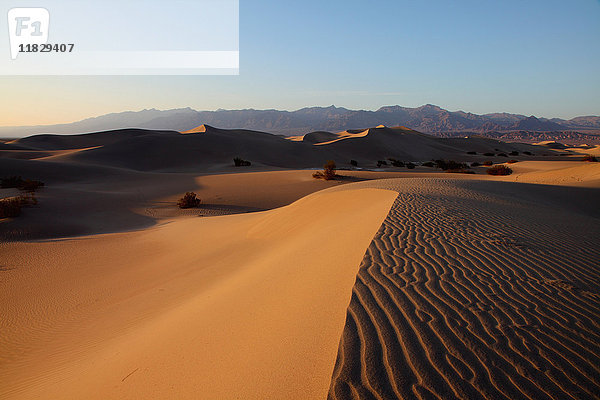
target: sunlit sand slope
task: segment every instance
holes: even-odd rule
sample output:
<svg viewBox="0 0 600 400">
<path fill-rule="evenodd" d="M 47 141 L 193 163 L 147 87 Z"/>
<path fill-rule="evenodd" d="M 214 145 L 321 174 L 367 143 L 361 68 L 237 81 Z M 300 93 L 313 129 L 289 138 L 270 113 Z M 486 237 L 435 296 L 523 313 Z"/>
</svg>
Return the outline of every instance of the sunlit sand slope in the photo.
<svg viewBox="0 0 600 400">
<path fill-rule="evenodd" d="M 355 284 L 329 393 L 329 399 L 596 399 L 600 396 L 600 223 L 598 191 L 512 183 L 435 180 L 416 181 L 408 179 L 384 181 L 378 186 L 399 190 L 400 195 L 365 255 Z"/>
<path fill-rule="evenodd" d="M 289 206 L 267 212 L 209 218 L 188 218 L 141 231 L 55 241 L 0 243 L 1 262 L 0 275 L 0 399 L 305 399 L 326 397 L 355 277 L 365 251 L 385 218 L 398 193 L 392 191 L 367 189 L 316 193 Z"/>
</svg>

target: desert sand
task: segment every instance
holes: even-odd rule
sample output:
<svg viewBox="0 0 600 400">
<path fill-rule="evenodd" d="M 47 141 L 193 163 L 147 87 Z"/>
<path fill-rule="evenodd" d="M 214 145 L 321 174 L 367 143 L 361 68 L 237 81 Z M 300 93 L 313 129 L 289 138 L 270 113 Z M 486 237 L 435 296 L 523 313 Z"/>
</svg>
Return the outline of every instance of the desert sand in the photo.
<svg viewBox="0 0 600 400">
<path fill-rule="evenodd" d="M 402 128 L 377 128 L 332 134 L 319 132 L 288 140 L 259 132 L 222 130 L 205 126 L 187 133 L 128 130 L 70 137 L 38 136 L 7 143 L 0 152 L 1 176 L 18 175 L 47 182 L 37 195 L 40 203 L 18 218 L 0 220 L 0 399 L 186 399 L 429 399 L 583 399 L 600 397 L 600 163 L 581 162 L 585 150 L 497 142 L 481 138 L 437 139 Z M 413 170 L 374 167 L 376 160 L 396 155 L 407 162 L 441 157 L 463 161 L 507 162 L 505 157 L 482 156 L 482 152 L 521 152 L 510 176 L 487 176 L 484 166 L 473 168 L 475 175 L 450 174 L 420 165 Z M 330 157 L 344 165 L 355 158 L 365 170 L 338 171 L 344 178 L 329 182 L 312 179 L 312 169 Z M 198 209 L 179 210 L 174 202 L 190 189 L 204 200 Z M 230 165 L 235 154 L 252 161 L 252 166 L 241 170 Z M 2 189 L 2 197 L 15 195 L 14 189 Z"/>
</svg>

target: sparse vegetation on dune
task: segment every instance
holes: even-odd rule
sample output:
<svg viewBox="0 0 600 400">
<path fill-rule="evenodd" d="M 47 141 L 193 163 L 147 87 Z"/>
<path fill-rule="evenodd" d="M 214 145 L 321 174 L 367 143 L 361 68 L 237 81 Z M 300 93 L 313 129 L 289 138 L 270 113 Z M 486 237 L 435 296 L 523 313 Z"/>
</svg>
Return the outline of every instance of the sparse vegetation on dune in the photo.
<svg viewBox="0 0 600 400">
<path fill-rule="evenodd" d="M 589 154 L 584 156 L 582 161 L 591 162 L 598 162 L 598 159 L 594 156 Z"/>
<path fill-rule="evenodd" d="M 195 208 L 200 206 L 201 200 L 198 198 L 196 193 L 192 192 L 187 192 L 178 202 L 177 204 L 179 208 L 184 209 Z"/>
<path fill-rule="evenodd" d="M 487 174 L 491 175 L 500 176 L 504 176 L 512 174 L 512 169 L 504 165 L 496 165 L 486 170 Z"/>
<path fill-rule="evenodd" d="M 382 160 L 378 160 L 377 163 L 377 167 L 379 168 L 383 166 L 387 166 L 389 164 L 386 161 Z"/>
<path fill-rule="evenodd" d="M 399 160 L 393 158 L 389 158 L 387 159 L 391 162 L 392 166 L 401 168 L 405 167 L 405 163 Z"/>
<path fill-rule="evenodd" d="M 43 182 L 35 180 L 24 179 L 20 176 L 10 176 L 12 177 L 3 178 L 1 179 L 0 186 L 2 188 L 16 188 L 23 191 L 30 192 L 34 192 L 41 187 L 45 185 Z"/>
<path fill-rule="evenodd" d="M 37 199 L 32 195 L 27 196 L 20 196 L 3 199 L 0 199 L 0 218 L 13 218 L 17 217 L 21 215 L 22 209 L 24 207 L 37 204 Z"/>
<path fill-rule="evenodd" d="M 237 157 L 232 161 L 234 161 L 234 165 L 237 167 L 244 167 L 253 165 L 251 163 L 251 162 L 238 157 Z"/>
<path fill-rule="evenodd" d="M 337 167 L 335 162 L 331 160 L 329 160 L 323 167 L 323 171 L 318 171 L 313 174 L 313 177 L 316 179 L 333 180 L 337 177 L 336 172 Z"/>
<path fill-rule="evenodd" d="M 451 160 L 447 160 L 439 159 L 434 161 L 436 167 L 445 171 L 450 170 L 461 170 L 468 169 L 469 167 L 466 163 L 462 163 Z"/>
</svg>

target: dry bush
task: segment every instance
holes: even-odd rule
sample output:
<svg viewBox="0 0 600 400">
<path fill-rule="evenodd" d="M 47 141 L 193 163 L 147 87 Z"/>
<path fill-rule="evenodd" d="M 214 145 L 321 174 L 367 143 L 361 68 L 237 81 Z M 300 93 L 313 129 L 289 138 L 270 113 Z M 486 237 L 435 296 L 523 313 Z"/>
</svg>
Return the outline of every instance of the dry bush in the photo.
<svg viewBox="0 0 600 400">
<path fill-rule="evenodd" d="M 434 162 L 429 161 L 422 164 L 422 166 L 433 168 L 431 167 L 435 167 L 435 166 Z"/>
<path fill-rule="evenodd" d="M 31 205 L 37 204 L 37 199 L 32 195 L 30 196 L 20 196 L 9 198 L 4 199 L 0 199 L 0 218 L 12 218 L 20 216 L 22 208 Z"/>
<path fill-rule="evenodd" d="M 491 161 L 484 161 L 483 164 L 485 166 L 492 166 L 493 164 L 493 162 Z"/>
<path fill-rule="evenodd" d="M 178 201 L 177 205 L 182 209 L 194 208 L 199 207 L 201 201 L 198 197 L 197 199 L 197 194 L 193 192 L 188 192 Z"/>
<path fill-rule="evenodd" d="M 324 165 L 324 169 L 322 172 L 318 171 L 313 174 L 313 177 L 317 179 L 332 180 L 336 179 L 336 169 L 337 167 L 335 162 L 331 160 L 330 160 Z"/>
<path fill-rule="evenodd" d="M 467 169 L 468 165 L 464 163 L 460 163 L 452 160 L 445 160 L 439 159 L 441 160 L 435 160 L 435 164 L 437 168 L 439 168 L 445 171 L 450 170 L 454 170 Z"/>
<path fill-rule="evenodd" d="M 405 163 L 399 160 L 393 158 L 389 158 L 387 159 L 391 162 L 392 166 L 396 167 L 400 167 L 401 168 L 405 167 Z"/>
<path fill-rule="evenodd" d="M 416 168 L 416 165 L 410 162 L 409 161 L 406 165 L 406 168 L 411 169 L 411 170 Z"/>
<path fill-rule="evenodd" d="M 387 166 L 389 164 L 386 161 L 382 160 L 378 160 L 377 163 L 377 167 L 379 168 L 383 166 Z"/>
<path fill-rule="evenodd" d="M 238 157 L 234 158 L 234 164 L 236 167 L 240 167 L 251 166 L 251 162 Z"/>
<path fill-rule="evenodd" d="M 594 156 L 588 154 L 583 157 L 583 161 L 590 162 L 598 162 L 597 158 Z"/>
<path fill-rule="evenodd" d="M 44 186 L 44 183 L 36 180 L 24 179 L 20 176 L 10 176 L 12 177 L 3 178 L 1 179 L 0 186 L 2 188 L 16 188 L 23 191 L 30 192 L 35 192 L 39 188 Z"/>
<path fill-rule="evenodd" d="M 358 162 L 355 160 L 350 160 L 350 164 L 354 167 L 358 167 Z"/>
<path fill-rule="evenodd" d="M 496 165 L 486 170 L 488 171 L 486 173 L 490 175 L 503 176 L 512 174 L 512 169 L 504 165 Z"/>
<path fill-rule="evenodd" d="M 512 159 L 506 162 L 509 164 L 513 164 L 518 162 L 518 160 L 517 160 Z"/>
</svg>

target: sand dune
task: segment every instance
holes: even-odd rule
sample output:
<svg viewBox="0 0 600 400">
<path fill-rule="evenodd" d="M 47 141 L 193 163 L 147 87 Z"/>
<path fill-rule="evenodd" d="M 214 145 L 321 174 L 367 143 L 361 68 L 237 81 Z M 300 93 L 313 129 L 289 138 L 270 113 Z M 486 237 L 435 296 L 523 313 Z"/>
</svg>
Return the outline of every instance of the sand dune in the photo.
<svg viewBox="0 0 600 400">
<path fill-rule="evenodd" d="M 478 137 L 464 138 L 441 138 L 423 134 L 403 127 L 388 128 L 383 126 L 364 130 L 350 130 L 338 133 L 318 132 L 309 133 L 302 138 L 287 138 L 262 132 L 246 130 L 229 130 L 203 125 L 184 133 L 133 129 L 77 135 L 40 135 L 9 142 L 0 157 L 43 158 L 49 161 L 99 165 L 143 171 L 182 172 L 196 172 L 219 171 L 231 165 L 235 156 L 251 161 L 254 167 L 283 168 L 310 168 L 319 167 L 327 160 L 334 160 L 341 166 L 350 166 L 350 160 L 357 160 L 360 165 L 376 165 L 377 161 L 394 158 L 405 161 L 425 161 L 441 158 L 483 162 L 481 153 L 522 151 L 558 156 L 561 152 L 542 146 L 508 143 Z M 16 152 L 9 146 L 24 147 L 40 152 Z M 473 151 L 480 152 L 479 156 L 466 154 Z"/>
<path fill-rule="evenodd" d="M 599 196 L 597 191 L 577 193 L 573 189 L 493 182 L 428 180 L 424 181 L 396 180 L 380 182 L 377 187 L 397 189 L 400 194 L 387 218 L 365 255 L 355 284 L 329 395 L 329 399 L 420 399 L 427 398 L 450 399 L 574 399 L 597 398 L 600 391 L 600 264 Z M 556 190 L 574 199 L 570 205 Z"/>
<path fill-rule="evenodd" d="M 126 233 L 54 242 L 0 244 L 3 260 L 0 296 L 0 314 L 2 318 L 0 366 L 0 397 L 4 399 L 73 399 L 196 398 L 209 399 L 322 398 L 326 397 L 345 312 L 360 260 L 397 194 L 390 191 L 364 189 L 312 195 L 284 208 L 263 213 L 202 219 L 186 219 L 143 232 Z"/>
</svg>

